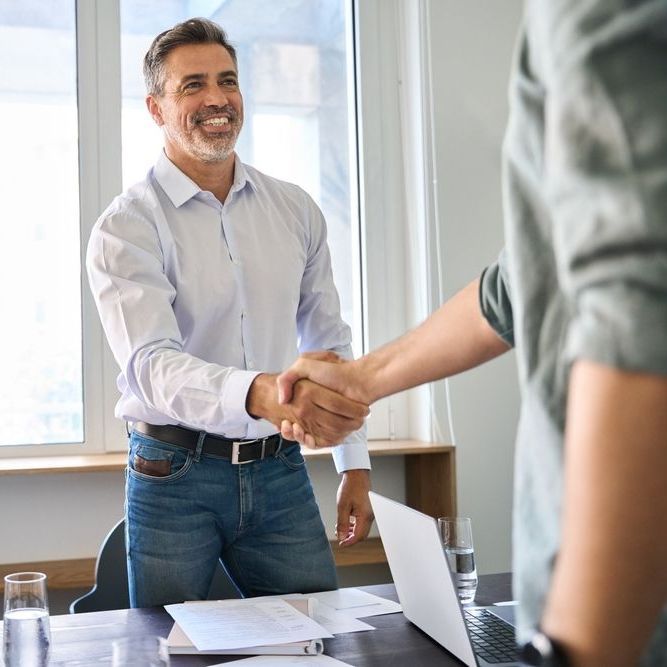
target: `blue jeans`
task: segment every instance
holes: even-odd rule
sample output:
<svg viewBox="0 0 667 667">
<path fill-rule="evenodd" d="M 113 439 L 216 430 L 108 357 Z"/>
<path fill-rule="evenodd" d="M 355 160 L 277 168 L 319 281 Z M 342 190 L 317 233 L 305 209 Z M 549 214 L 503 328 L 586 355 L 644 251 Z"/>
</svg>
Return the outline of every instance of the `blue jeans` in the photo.
<svg viewBox="0 0 667 667">
<path fill-rule="evenodd" d="M 232 465 L 228 460 L 212 455 L 198 454 L 133 431 L 131 435 L 126 487 L 126 532 L 130 601 L 132 607 L 152 606 L 206 598 L 219 559 L 243 595 L 252 596 L 333 589 L 337 587 L 335 565 L 299 446 L 291 445 L 273 457 L 241 465 Z M 156 468 L 161 476 L 138 472 L 135 467 L 151 472 Z"/>
</svg>

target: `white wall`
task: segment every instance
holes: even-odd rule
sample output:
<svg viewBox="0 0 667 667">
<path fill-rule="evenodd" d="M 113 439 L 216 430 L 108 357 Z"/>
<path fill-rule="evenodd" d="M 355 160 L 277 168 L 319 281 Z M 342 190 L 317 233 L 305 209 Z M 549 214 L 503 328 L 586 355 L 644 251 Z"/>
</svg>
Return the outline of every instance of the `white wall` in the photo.
<svg viewBox="0 0 667 667">
<path fill-rule="evenodd" d="M 442 280 L 446 298 L 476 277 L 501 249 L 503 239 L 500 165 L 500 152 L 507 111 L 507 85 L 511 59 L 522 7 L 520 0 L 489 2 L 485 0 L 429 0 L 431 59 L 439 226 L 441 231 Z M 478 566 L 481 573 L 510 570 L 511 514 L 513 447 L 519 401 L 513 352 L 487 365 L 449 381 L 453 425 L 457 448 L 457 484 L 459 513 L 472 516 Z"/>
</svg>

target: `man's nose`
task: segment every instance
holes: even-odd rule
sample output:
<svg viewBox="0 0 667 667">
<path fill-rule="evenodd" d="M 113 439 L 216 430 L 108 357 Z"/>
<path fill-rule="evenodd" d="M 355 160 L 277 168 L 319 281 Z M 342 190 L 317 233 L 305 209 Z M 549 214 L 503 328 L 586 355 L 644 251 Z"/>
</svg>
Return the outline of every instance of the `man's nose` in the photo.
<svg viewBox="0 0 667 667">
<path fill-rule="evenodd" d="M 207 86 L 204 102 L 208 106 L 224 106 L 228 104 L 228 98 L 226 92 L 218 85 Z"/>
</svg>

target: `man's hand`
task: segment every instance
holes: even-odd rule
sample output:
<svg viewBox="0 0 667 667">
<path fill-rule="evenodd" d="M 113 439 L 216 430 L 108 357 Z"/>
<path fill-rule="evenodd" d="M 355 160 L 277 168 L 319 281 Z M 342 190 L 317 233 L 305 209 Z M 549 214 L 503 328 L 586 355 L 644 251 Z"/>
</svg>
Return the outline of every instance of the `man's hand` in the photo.
<svg viewBox="0 0 667 667">
<path fill-rule="evenodd" d="M 360 400 L 362 392 L 353 390 L 357 381 L 355 377 L 359 371 L 355 363 L 348 361 L 329 351 L 316 351 L 302 354 L 296 362 L 288 369 L 278 376 L 277 383 L 279 400 L 280 404 L 289 404 L 293 397 L 295 383 L 302 379 L 309 379 L 357 402 L 368 405 L 368 401 Z M 303 424 L 285 419 L 280 426 L 282 436 L 286 439 L 295 440 L 310 448 L 317 447 L 316 440 Z"/>
<path fill-rule="evenodd" d="M 370 404 L 371 398 L 365 388 L 359 362 L 355 361 L 345 361 L 333 354 L 326 353 L 308 353 L 301 356 L 293 365 L 278 376 L 277 380 L 279 400 L 282 404 L 288 403 L 292 398 L 294 385 L 300 379 L 305 378 L 331 389 L 353 400 L 366 405 Z"/>
<path fill-rule="evenodd" d="M 353 401 L 333 391 L 308 380 L 300 380 L 293 386 L 293 396 L 290 404 L 278 404 L 276 375 L 268 374 L 259 374 L 251 384 L 246 400 L 246 408 L 249 414 L 255 417 L 268 419 L 279 429 L 283 421 L 301 424 L 311 437 L 304 444 L 311 447 L 322 447 L 338 444 L 350 433 L 360 428 L 369 411 L 366 405 Z"/>
<path fill-rule="evenodd" d="M 371 488 L 370 471 L 365 469 L 357 469 L 344 471 L 337 495 L 337 517 L 336 532 L 340 547 L 348 547 L 366 538 L 369 532 L 373 519 L 373 515 L 368 493 Z"/>
</svg>

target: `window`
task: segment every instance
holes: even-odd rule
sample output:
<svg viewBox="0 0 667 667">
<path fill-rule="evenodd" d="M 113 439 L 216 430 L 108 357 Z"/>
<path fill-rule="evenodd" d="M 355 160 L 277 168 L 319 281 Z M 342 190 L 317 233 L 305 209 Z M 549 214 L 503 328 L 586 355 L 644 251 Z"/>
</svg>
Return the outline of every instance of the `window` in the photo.
<svg viewBox="0 0 667 667">
<path fill-rule="evenodd" d="M 0 379 L 0 447 L 38 443 L 45 444 L 84 442 L 80 250 L 77 81 L 75 1 L 71 0 L 24 0 L 20 2 L 0 1 L 0 144 L 3 156 L 0 165 L 2 221 L 0 228 L 0 280 L 3 287 L 3 325 L 0 329 L 0 349 L 4 350 Z"/>
<path fill-rule="evenodd" d="M 354 1 L 348 0 L 277 0 L 175 1 L 161 4 L 137 0 L 0 0 L 0 181 L 3 190 L 0 259 L 4 310 L 0 341 L 4 354 L 0 385 L 0 456 L 88 453 L 125 449 L 124 425 L 114 418 L 116 366 L 106 346 L 81 263 L 90 228 L 98 215 L 120 190 L 143 176 L 156 159 L 161 137 L 145 109 L 141 61 L 153 35 L 190 15 L 206 15 L 222 24 L 238 49 L 247 120 L 237 148 L 243 160 L 276 177 L 298 183 L 315 198 L 327 218 L 335 279 L 341 296 L 343 315 L 354 330 L 356 355 L 362 352 L 362 321 L 355 78 Z M 384 16 L 383 41 L 395 39 L 396 31 L 384 2 L 365 0 L 359 7 L 372 64 L 360 86 L 370 88 L 366 99 L 374 110 L 365 123 L 365 144 L 373 145 L 363 198 L 370 319 L 399 318 L 401 295 L 391 287 L 402 280 L 401 268 L 395 261 L 400 241 L 387 254 L 384 238 L 399 238 L 387 225 L 401 214 L 393 199 L 380 202 L 382 186 L 399 193 L 400 181 L 386 177 L 392 162 L 378 157 L 401 148 L 394 108 L 380 97 L 392 89 L 379 79 L 393 77 L 381 55 L 386 43 L 378 38 L 377 16 Z M 372 347 L 383 340 L 377 333 L 369 339 Z M 385 339 L 403 330 L 399 325 L 386 333 Z M 385 425 L 371 434 L 387 437 Z M 376 407 L 374 418 L 387 412 Z"/>
<path fill-rule="evenodd" d="M 244 96 L 245 122 L 236 149 L 243 160 L 270 175 L 298 184 L 316 200 L 325 215 L 336 283 L 340 295 L 343 318 L 352 326 L 360 350 L 361 313 L 353 288 L 359 263 L 356 236 L 358 224 L 358 203 L 356 199 L 356 153 L 349 148 L 356 143 L 353 109 L 352 33 L 351 4 L 348 0 L 241 0 L 198 3 L 197 12 L 223 26 L 237 52 L 241 90 Z M 123 182 L 125 187 L 143 178 L 156 159 L 162 144 L 161 133 L 147 113 L 144 101 L 145 89 L 141 67 L 143 57 L 155 35 L 192 15 L 192 3 L 172 3 L 167 10 L 155 12 L 152 4 L 139 0 L 121 0 Z"/>
</svg>

